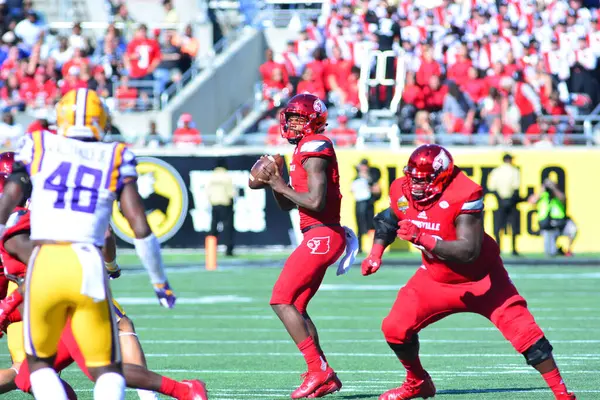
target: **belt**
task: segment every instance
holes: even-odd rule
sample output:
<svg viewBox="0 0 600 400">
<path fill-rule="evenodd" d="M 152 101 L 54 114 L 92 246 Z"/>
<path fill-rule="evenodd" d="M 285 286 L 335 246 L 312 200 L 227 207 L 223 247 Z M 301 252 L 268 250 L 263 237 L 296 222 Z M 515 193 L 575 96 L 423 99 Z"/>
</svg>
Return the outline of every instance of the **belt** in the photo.
<svg viewBox="0 0 600 400">
<path fill-rule="evenodd" d="M 341 225 L 339 224 L 316 224 L 309 226 L 302 229 L 301 231 L 303 234 L 314 228 L 323 227 L 341 227 Z"/>
</svg>

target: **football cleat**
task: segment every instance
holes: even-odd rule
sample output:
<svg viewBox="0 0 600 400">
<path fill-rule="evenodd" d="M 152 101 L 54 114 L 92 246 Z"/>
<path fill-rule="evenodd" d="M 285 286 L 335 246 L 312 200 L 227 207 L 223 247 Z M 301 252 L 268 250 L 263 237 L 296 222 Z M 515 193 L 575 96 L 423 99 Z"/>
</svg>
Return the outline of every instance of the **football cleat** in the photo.
<svg viewBox="0 0 600 400">
<path fill-rule="evenodd" d="M 307 372 L 302 374 L 303 382 L 291 395 L 291 399 L 296 399 L 305 398 L 309 395 L 313 393 L 316 389 L 324 384 L 335 376 L 334 372 L 329 366 L 325 371 Z"/>
<path fill-rule="evenodd" d="M 334 393 L 342 389 L 342 383 L 338 377 L 335 373 L 332 378 L 316 389 L 313 393 L 308 396 L 308 398 L 318 398 L 326 396 L 326 395 Z"/>
<path fill-rule="evenodd" d="M 403 383 L 401 387 L 387 391 L 379 397 L 379 400 L 405 400 L 419 398 L 428 399 L 426 398 L 434 397 L 436 393 L 436 389 L 430 376 L 427 374 L 424 380 L 408 379 Z"/>
<path fill-rule="evenodd" d="M 568 393 L 563 393 L 556 395 L 556 400 L 575 400 L 577 399 L 575 395 L 576 394 L 574 394 L 570 392 L 566 392 Z"/>
<path fill-rule="evenodd" d="M 188 396 L 184 400 L 208 400 L 208 396 L 205 383 L 199 380 L 183 380 L 181 383 L 187 385 L 190 389 Z"/>
</svg>

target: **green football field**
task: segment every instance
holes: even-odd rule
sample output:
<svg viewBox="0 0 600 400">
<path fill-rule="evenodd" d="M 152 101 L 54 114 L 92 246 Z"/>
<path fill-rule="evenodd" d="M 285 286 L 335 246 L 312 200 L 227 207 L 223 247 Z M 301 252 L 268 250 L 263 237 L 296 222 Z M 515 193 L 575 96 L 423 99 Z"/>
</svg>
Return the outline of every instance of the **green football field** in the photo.
<svg viewBox="0 0 600 400">
<path fill-rule="evenodd" d="M 175 309 L 166 311 L 158 306 L 144 272 L 129 272 L 113 283 L 114 294 L 134 321 L 151 369 L 177 379 L 198 378 L 206 380 L 212 400 L 265 400 L 286 399 L 300 383 L 300 374 L 306 369 L 303 359 L 268 305 L 271 288 L 280 271 L 275 268 L 222 268 L 211 273 L 195 266 L 170 270 L 170 282 L 180 298 Z M 412 268 L 384 268 L 375 275 L 364 278 L 356 265 L 347 275 L 338 277 L 330 270 L 322 288 L 308 309 L 319 329 L 325 352 L 344 384 L 342 391 L 327 398 L 336 399 L 377 399 L 382 392 L 400 384 L 404 375 L 401 366 L 387 346 L 380 331 L 381 322 L 395 298 L 397 290 L 413 272 Z M 423 331 L 420 336 L 423 362 L 435 381 L 440 399 L 554 399 L 542 379 L 502 337 L 488 321 L 479 316 L 464 314 L 450 317 Z M 554 346 L 556 356 L 568 386 L 583 400 L 600 398 L 600 316 L 600 267 L 512 267 L 510 271 L 514 281 L 528 301 L 534 314 Z M 78 392 L 80 399 L 92 399 L 92 386 L 78 370 L 72 367 L 61 374 Z M 11 394 L 1 398 L 22 400 L 27 395 Z M 6 348 L 2 352 L 3 363 L 8 367 L 10 360 Z M 136 391 L 128 391 L 127 399 L 137 399 Z"/>
</svg>

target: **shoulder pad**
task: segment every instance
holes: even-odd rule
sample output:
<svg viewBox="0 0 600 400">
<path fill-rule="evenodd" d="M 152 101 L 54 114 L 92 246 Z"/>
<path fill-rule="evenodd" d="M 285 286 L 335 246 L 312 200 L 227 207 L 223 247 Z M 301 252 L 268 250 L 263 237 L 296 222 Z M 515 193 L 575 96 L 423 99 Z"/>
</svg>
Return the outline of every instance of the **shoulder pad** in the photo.
<svg viewBox="0 0 600 400">
<path fill-rule="evenodd" d="M 333 146 L 330 141 L 322 139 L 317 139 L 302 143 L 300 147 L 300 153 L 325 153 L 329 150 L 333 150 Z"/>
</svg>

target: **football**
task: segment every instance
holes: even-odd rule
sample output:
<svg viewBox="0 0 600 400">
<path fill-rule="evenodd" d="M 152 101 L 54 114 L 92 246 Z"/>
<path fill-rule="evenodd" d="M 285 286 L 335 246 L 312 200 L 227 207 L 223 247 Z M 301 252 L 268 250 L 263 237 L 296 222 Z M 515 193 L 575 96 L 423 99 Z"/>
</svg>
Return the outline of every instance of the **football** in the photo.
<svg viewBox="0 0 600 400">
<path fill-rule="evenodd" d="M 268 186 L 259 180 L 261 179 L 266 180 L 273 173 L 275 168 L 279 169 L 280 175 L 283 171 L 284 159 L 281 155 L 278 154 L 274 155 L 264 156 L 257 160 L 250 171 L 248 186 L 252 189 L 262 189 Z"/>
</svg>

